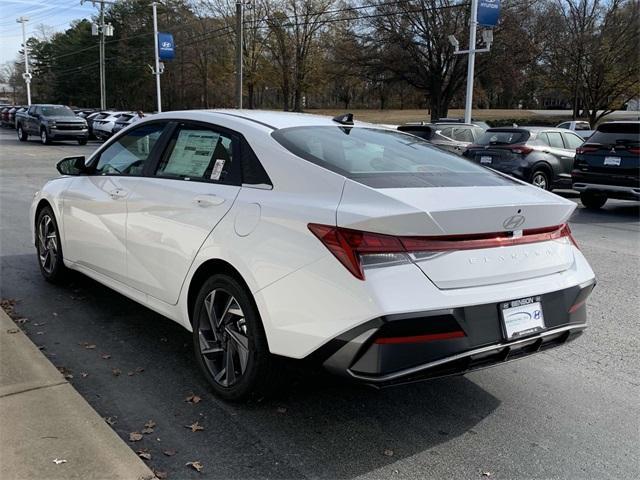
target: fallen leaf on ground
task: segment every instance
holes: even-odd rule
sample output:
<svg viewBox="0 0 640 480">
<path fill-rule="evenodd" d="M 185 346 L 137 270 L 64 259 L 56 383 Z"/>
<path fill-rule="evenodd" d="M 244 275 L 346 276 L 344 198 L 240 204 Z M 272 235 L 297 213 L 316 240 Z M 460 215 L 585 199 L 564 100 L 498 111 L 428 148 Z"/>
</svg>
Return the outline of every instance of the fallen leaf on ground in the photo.
<svg viewBox="0 0 640 480">
<path fill-rule="evenodd" d="M 17 328 L 12 328 L 7 330 L 7 333 L 12 334 L 18 333 L 20 330 Z"/>
<path fill-rule="evenodd" d="M 158 478 L 159 480 L 163 480 L 168 478 L 168 475 L 166 471 L 155 470 L 154 468 L 153 472 L 157 479 Z"/>
<path fill-rule="evenodd" d="M 117 417 L 105 417 L 104 419 L 106 423 L 107 423 L 111 426 L 113 426 L 116 422 Z"/>
<path fill-rule="evenodd" d="M 492 476 L 492 473 L 488 471 L 484 471 L 486 472 L 482 472 L 482 476 L 488 477 Z"/>
<path fill-rule="evenodd" d="M 144 425 L 144 427 L 149 428 L 154 428 L 156 426 L 156 422 L 152 420 L 148 420 Z"/>
<path fill-rule="evenodd" d="M 58 313 L 54 312 L 53 311 L 53 316 L 58 316 Z"/>
<path fill-rule="evenodd" d="M 185 398 L 185 401 L 189 403 L 195 404 L 199 403 L 202 399 L 198 396 L 199 395 L 191 394 Z"/>
<path fill-rule="evenodd" d="M 186 465 L 189 466 L 190 466 L 197 471 L 200 472 L 202 471 L 204 467 L 202 463 L 199 461 L 193 461 L 191 462 L 187 462 Z"/>
<path fill-rule="evenodd" d="M 145 428 L 140 431 L 144 434 L 150 434 L 154 432 L 154 429 L 152 428 Z"/>
<path fill-rule="evenodd" d="M 129 435 L 129 440 L 132 442 L 136 442 L 142 440 L 143 436 L 141 433 L 137 432 L 131 432 Z"/>
<path fill-rule="evenodd" d="M 151 460 L 151 454 L 148 449 L 142 449 L 137 451 L 138 456 L 146 460 Z"/>
<path fill-rule="evenodd" d="M 80 376 L 84 378 L 88 377 L 89 374 L 86 372 L 81 372 Z"/>
<path fill-rule="evenodd" d="M 111 358 L 111 355 L 109 354 L 103 354 L 102 353 L 101 358 L 106 360 Z"/>
<path fill-rule="evenodd" d="M 24 324 L 28 322 L 29 320 L 26 318 L 20 318 L 15 320 L 15 322 L 18 324 Z"/>
<path fill-rule="evenodd" d="M 86 346 L 85 344 L 85 349 L 95 349 L 96 347 L 96 345 L 94 344 L 87 344 Z"/>
<path fill-rule="evenodd" d="M 162 337 L 161 336 L 160 341 L 166 343 L 168 341 L 166 337 Z"/>
<path fill-rule="evenodd" d="M 68 380 L 70 380 L 74 378 L 75 377 L 71 374 L 68 374 L 64 375 L 64 378 Z"/>
<path fill-rule="evenodd" d="M 173 456 L 177 453 L 176 450 L 170 449 L 166 450 L 164 450 L 163 453 L 165 456 L 169 456 L 169 457 Z"/>
<path fill-rule="evenodd" d="M 394 455 L 394 451 L 390 449 L 385 449 L 383 452 L 384 455 L 390 457 Z"/>
<path fill-rule="evenodd" d="M 193 423 L 193 424 L 185 426 L 185 428 L 188 428 L 192 430 L 192 432 L 194 432 L 204 430 L 204 426 L 203 428 L 197 421 Z"/>
<path fill-rule="evenodd" d="M 78 345 L 85 347 L 90 344 L 87 342 L 79 342 Z"/>
<path fill-rule="evenodd" d="M 287 412 L 287 408 L 285 407 L 278 407 L 277 410 L 277 412 L 283 414 Z"/>
<path fill-rule="evenodd" d="M 53 463 L 55 463 L 57 465 L 65 463 L 67 463 L 67 460 L 65 459 L 59 459 L 55 458 L 53 461 Z"/>
<path fill-rule="evenodd" d="M 121 370 L 117 368 L 113 368 L 112 370 L 112 374 L 115 376 L 119 376 L 121 374 Z"/>
<path fill-rule="evenodd" d="M 38 335 L 42 335 L 46 332 L 43 331 L 39 331 L 35 333 Z"/>
<path fill-rule="evenodd" d="M 141 367 L 137 367 L 135 370 L 136 373 L 140 373 L 144 372 L 144 368 Z"/>
</svg>

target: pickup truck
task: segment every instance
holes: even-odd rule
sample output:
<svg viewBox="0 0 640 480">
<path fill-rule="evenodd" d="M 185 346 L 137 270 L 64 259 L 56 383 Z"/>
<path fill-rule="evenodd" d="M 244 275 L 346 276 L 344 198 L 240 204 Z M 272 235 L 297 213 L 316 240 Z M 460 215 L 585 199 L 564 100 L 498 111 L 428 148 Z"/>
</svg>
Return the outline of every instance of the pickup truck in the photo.
<svg viewBox="0 0 640 480">
<path fill-rule="evenodd" d="M 560 124 L 555 128 L 569 129 L 573 131 L 580 136 L 585 140 L 592 136 L 594 132 L 591 127 L 589 123 L 585 121 L 568 121 Z"/>
<path fill-rule="evenodd" d="M 43 144 L 49 144 L 55 140 L 76 140 L 81 145 L 85 145 L 88 140 L 89 134 L 86 120 L 76 116 L 70 108 L 62 105 L 38 104 L 40 105 L 31 105 L 27 110 L 16 115 L 15 122 L 18 138 L 21 141 L 27 141 L 29 135 L 34 135 L 38 136 Z"/>
</svg>

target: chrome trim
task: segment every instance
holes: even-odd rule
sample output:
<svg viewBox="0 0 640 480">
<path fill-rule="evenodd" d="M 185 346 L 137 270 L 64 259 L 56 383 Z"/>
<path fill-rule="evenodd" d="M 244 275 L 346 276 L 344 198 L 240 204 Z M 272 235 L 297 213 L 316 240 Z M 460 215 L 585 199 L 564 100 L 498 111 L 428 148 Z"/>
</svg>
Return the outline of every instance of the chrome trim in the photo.
<svg viewBox="0 0 640 480">
<path fill-rule="evenodd" d="M 382 376 L 374 377 L 356 374 L 349 369 L 347 369 L 348 374 L 356 379 L 374 383 L 380 383 L 393 380 L 420 372 L 447 363 L 475 355 L 533 342 L 546 337 L 569 331 L 579 331 L 583 330 L 587 327 L 586 323 L 580 324 L 569 325 L 546 331 L 534 336 L 512 342 L 495 344 L 443 358 L 435 361 Z"/>
</svg>

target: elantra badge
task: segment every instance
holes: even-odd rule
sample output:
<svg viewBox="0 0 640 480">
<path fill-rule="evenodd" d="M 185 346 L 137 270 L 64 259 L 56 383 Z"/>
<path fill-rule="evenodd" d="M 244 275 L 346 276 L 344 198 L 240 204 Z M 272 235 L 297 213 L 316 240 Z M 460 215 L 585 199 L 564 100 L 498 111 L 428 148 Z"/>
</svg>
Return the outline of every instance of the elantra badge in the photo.
<svg viewBox="0 0 640 480">
<path fill-rule="evenodd" d="M 514 230 L 523 225 L 526 219 L 523 215 L 514 215 L 510 217 L 509 217 L 504 221 L 502 225 L 505 230 Z"/>
</svg>

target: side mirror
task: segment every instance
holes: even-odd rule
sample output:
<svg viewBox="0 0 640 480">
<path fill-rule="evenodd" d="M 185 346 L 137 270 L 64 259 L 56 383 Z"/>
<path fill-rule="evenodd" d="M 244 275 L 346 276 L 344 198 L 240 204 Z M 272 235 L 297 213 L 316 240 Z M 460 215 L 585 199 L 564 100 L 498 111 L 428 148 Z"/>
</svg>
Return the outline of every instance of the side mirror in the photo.
<svg viewBox="0 0 640 480">
<path fill-rule="evenodd" d="M 89 171 L 85 164 L 85 156 L 72 156 L 70 157 L 66 157 L 61 160 L 57 163 L 56 167 L 60 174 L 65 175 L 80 175 Z"/>
</svg>

